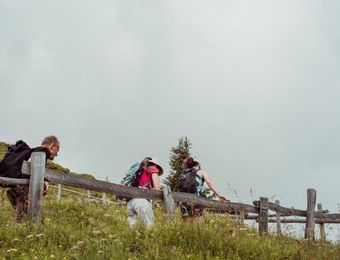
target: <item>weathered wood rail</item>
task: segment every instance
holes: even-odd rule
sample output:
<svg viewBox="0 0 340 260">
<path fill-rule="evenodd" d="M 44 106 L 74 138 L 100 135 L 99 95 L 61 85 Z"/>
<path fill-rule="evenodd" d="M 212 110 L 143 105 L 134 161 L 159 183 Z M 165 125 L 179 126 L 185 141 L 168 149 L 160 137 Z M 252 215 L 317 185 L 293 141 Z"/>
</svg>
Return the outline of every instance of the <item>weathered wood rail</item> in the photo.
<svg viewBox="0 0 340 260">
<path fill-rule="evenodd" d="M 305 238 L 310 241 L 315 241 L 315 224 L 319 224 L 322 234 L 320 235 L 321 239 L 325 239 L 324 228 L 322 228 L 324 223 L 340 223 L 340 213 L 335 213 L 329 214 L 327 210 L 322 210 L 322 206 L 318 204 L 318 211 L 315 211 L 316 201 L 316 191 L 313 189 L 308 189 L 307 194 L 307 209 L 305 210 L 284 207 L 280 205 L 278 200 L 274 203 L 269 201 L 267 197 L 261 197 L 259 201 L 254 201 L 252 205 L 230 202 L 223 202 L 202 198 L 190 193 L 171 192 L 170 188 L 166 186 L 162 191 L 156 191 L 123 186 L 121 185 L 107 182 L 64 173 L 59 171 L 45 168 L 45 154 L 41 153 L 32 153 L 32 163 L 23 162 L 22 173 L 31 178 L 27 179 L 16 179 L 0 177 L 0 186 L 26 185 L 30 185 L 30 194 L 28 214 L 28 222 L 40 224 L 41 220 L 40 201 L 42 197 L 43 183 L 44 179 L 58 184 L 58 192 L 57 196 L 60 200 L 61 184 L 88 190 L 88 197 L 90 190 L 104 193 L 103 197 L 103 201 L 105 201 L 106 194 L 113 194 L 119 197 L 134 198 L 144 198 L 154 200 L 160 200 L 164 201 L 164 207 L 166 216 L 171 219 L 174 217 L 176 202 L 184 202 L 203 207 L 212 209 L 218 212 L 225 212 L 236 215 L 241 219 L 241 223 L 245 219 L 258 221 L 259 225 L 259 233 L 262 235 L 268 234 L 268 223 L 276 222 L 278 235 L 281 235 L 281 223 L 302 223 L 306 224 L 305 233 Z M 284 219 L 288 216 L 304 217 L 306 219 Z M 269 211 L 274 211 L 276 214 L 269 214 Z"/>
<path fill-rule="evenodd" d="M 68 189 L 61 186 L 61 184 L 56 185 L 58 186 L 50 185 L 49 186 L 50 188 L 54 188 L 57 189 L 57 193 L 56 200 L 58 203 L 61 199 L 61 191 L 67 192 L 68 193 L 77 195 L 85 197 L 87 197 L 87 202 L 94 202 L 99 203 L 97 202 L 102 202 L 102 204 L 106 206 L 109 205 L 119 205 L 123 203 L 121 203 L 112 201 L 108 199 L 107 200 L 104 192 L 102 197 L 98 197 L 90 194 L 88 193 L 83 193 Z"/>
<path fill-rule="evenodd" d="M 132 187 L 128 187 L 121 185 L 107 182 L 64 173 L 56 170 L 46 169 L 45 174 L 45 179 L 51 182 L 79 188 L 112 194 L 120 197 L 133 198 L 144 198 L 154 200 L 164 200 L 163 192 Z M 255 206 L 239 203 L 234 203 L 230 202 L 228 203 L 206 199 L 193 194 L 177 192 L 171 192 L 172 197 L 175 202 L 184 202 L 208 208 L 213 208 L 221 212 L 239 212 L 241 211 L 253 213 L 259 213 Z M 30 175 L 30 163 L 24 162 L 22 169 L 22 174 Z"/>
</svg>

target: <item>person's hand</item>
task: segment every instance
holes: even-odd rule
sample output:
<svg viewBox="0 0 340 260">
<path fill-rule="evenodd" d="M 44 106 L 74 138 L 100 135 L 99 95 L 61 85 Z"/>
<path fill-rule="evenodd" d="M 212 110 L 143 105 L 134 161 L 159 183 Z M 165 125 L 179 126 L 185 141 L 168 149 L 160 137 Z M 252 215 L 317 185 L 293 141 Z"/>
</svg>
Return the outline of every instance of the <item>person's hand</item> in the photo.
<svg viewBox="0 0 340 260">
<path fill-rule="evenodd" d="M 46 195 L 49 189 L 49 183 L 50 182 L 46 181 L 44 183 L 44 188 L 43 195 Z"/>
<path fill-rule="evenodd" d="M 226 197 L 222 195 L 219 195 L 220 200 L 226 202 L 230 202 L 230 200 Z"/>
</svg>

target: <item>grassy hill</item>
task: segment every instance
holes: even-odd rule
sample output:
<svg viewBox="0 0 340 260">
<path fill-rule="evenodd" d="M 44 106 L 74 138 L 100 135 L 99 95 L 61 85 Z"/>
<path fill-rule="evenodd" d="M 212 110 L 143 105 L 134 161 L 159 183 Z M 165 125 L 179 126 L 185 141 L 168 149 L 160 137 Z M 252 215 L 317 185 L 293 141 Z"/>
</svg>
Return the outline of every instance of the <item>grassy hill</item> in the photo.
<svg viewBox="0 0 340 260">
<path fill-rule="evenodd" d="M 128 225 L 125 205 L 105 207 L 100 204 L 89 204 L 79 203 L 74 196 L 62 195 L 71 198 L 57 203 L 55 199 L 55 190 L 51 190 L 43 200 L 43 211 L 44 223 L 41 227 L 31 226 L 24 224 L 13 226 L 12 221 L 13 210 L 6 198 L 5 189 L 0 189 L 0 259 L 340 259 L 340 246 L 329 243 L 317 243 L 310 245 L 304 241 L 284 236 L 279 238 L 274 235 L 260 237 L 255 229 L 232 221 L 227 215 L 206 214 L 201 225 L 191 224 L 184 222 L 177 211 L 175 220 L 171 222 L 164 218 L 164 211 L 160 202 L 155 209 L 156 225 L 150 229 L 140 226 L 132 228 Z M 6 146 L 0 143 L 0 149 Z"/>
<path fill-rule="evenodd" d="M 11 222 L 12 209 L 2 195 L 0 210 L 0 258 L 5 259 L 139 259 L 339 259 L 340 247 L 329 243 L 309 245 L 305 242 L 286 237 L 279 238 L 272 236 L 259 237 L 255 229 L 235 223 L 226 216 L 207 214 L 204 219 L 202 225 L 187 224 L 180 219 L 178 212 L 175 221 L 170 222 L 163 218 L 163 208 L 155 208 L 156 218 L 156 224 L 153 228 L 147 229 L 142 226 L 130 228 L 127 223 L 125 206 L 117 206 L 105 207 L 93 204 L 83 205 L 76 202 L 65 202 L 57 203 L 50 197 L 45 198 L 43 207 L 44 225 L 39 228 L 23 224 L 14 227 Z"/>
</svg>

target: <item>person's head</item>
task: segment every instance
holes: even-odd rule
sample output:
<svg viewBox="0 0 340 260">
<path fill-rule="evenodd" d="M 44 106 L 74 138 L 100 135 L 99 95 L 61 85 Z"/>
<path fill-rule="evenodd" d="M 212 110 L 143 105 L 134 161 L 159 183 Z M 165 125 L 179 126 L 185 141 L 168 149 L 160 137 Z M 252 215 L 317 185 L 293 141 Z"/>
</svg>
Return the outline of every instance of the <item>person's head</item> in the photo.
<svg viewBox="0 0 340 260">
<path fill-rule="evenodd" d="M 189 157 L 188 157 L 184 159 L 183 158 L 182 165 L 182 169 L 186 169 L 187 168 L 186 163 L 186 162 Z"/>
<path fill-rule="evenodd" d="M 145 166 L 155 166 L 157 167 L 159 171 L 158 175 L 161 176 L 163 173 L 163 169 L 160 165 L 157 159 L 153 157 L 146 157 L 143 161 Z"/>
<path fill-rule="evenodd" d="M 60 143 L 57 137 L 52 135 L 50 136 L 45 137 L 41 145 L 44 147 L 48 148 L 50 151 L 50 157 L 47 159 L 53 160 L 58 154 L 60 146 Z"/>
<path fill-rule="evenodd" d="M 186 168 L 190 169 L 195 168 L 199 169 L 200 167 L 200 166 L 199 162 L 194 160 L 192 157 L 189 157 L 185 159 L 184 158 L 183 163 L 185 167 Z"/>
</svg>

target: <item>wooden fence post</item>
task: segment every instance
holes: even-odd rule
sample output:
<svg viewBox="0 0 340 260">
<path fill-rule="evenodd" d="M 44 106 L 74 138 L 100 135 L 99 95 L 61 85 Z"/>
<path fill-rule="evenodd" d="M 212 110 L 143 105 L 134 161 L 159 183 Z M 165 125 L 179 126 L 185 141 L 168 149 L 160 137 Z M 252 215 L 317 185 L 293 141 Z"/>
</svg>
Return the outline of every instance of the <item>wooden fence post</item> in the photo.
<svg viewBox="0 0 340 260">
<path fill-rule="evenodd" d="M 325 241 L 326 239 L 326 235 L 325 230 L 324 223 L 320 223 L 319 225 L 320 229 L 320 239 L 321 241 Z M 322 211 L 322 204 L 320 203 L 318 203 L 317 206 L 318 211 Z"/>
<path fill-rule="evenodd" d="M 46 154 L 43 152 L 33 152 L 31 156 L 31 172 L 29 188 L 28 213 L 27 211 L 28 222 L 33 223 L 37 223 L 39 226 L 41 223 L 41 199 L 43 195 L 44 183 L 45 166 L 46 160 Z"/>
<path fill-rule="evenodd" d="M 61 199 L 61 184 L 58 184 L 57 187 L 57 201 L 58 203 Z"/>
<path fill-rule="evenodd" d="M 245 214 L 246 213 L 242 210 L 239 212 L 240 214 L 239 218 L 240 216 L 240 223 L 243 224 L 244 224 Z"/>
<path fill-rule="evenodd" d="M 103 205 L 106 206 L 107 206 L 106 195 L 106 193 L 103 193 L 102 195 Z"/>
<path fill-rule="evenodd" d="M 306 219 L 305 236 L 305 240 L 306 238 L 309 242 L 313 242 L 314 240 L 315 217 L 316 194 L 316 190 L 314 189 L 308 189 L 307 192 L 307 206 Z"/>
<path fill-rule="evenodd" d="M 281 214 L 278 212 L 276 212 L 276 219 L 277 231 L 277 235 L 280 236 L 282 235 L 281 226 Z M 279 205 L 281 203 L 279 202 L 281 201 L 277 200 L 274 202 Z"/>
<path fill-rule="evenodd" d="M 259 214 L 259 234 L 261 235 L 268 234 L 268 198 L 264 197 L 260 197 Z"/>
<path fill-rule="evenodd" d="M 168 218 L 172 220 L 175 216 L 175 203 L 171 194 L 171 190 L 169 186 L 164 186 L 163 189 L 163 193 L 164 203 L 165 213 Z"/>
<path fill-rule="evenodd" d="M 90 190 L 87 190 L 87 202 L 90 203 L 91 201 L 91 197 Z"/>
<path fill-rule="evenodd" d="M 103 193 L 102 196 L 103 205 L 106 206 L 107 206 L 106 193 Z M 109 182 L 108 176 L 106 176 L 105 181 L 105 182 Z"/>
</svg>

